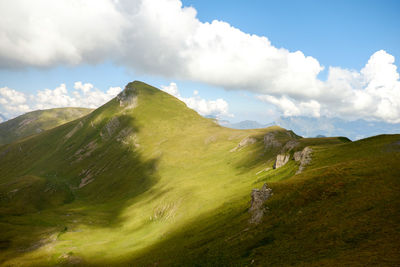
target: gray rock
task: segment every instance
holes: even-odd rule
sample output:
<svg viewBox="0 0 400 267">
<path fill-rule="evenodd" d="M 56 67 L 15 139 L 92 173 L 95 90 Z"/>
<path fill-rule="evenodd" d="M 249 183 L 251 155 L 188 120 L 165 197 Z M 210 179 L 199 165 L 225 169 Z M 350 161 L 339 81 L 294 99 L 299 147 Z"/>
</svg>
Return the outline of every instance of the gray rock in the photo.
<svg viewBox="0 0 400 267">
<path fill-rule="evenodd" d="M 273 167 L 275 169 L 279 168 L 283 166 L 289 161 L 290 155 L 288 154 L 278 154 L 276 158 L 276 160 Z"/>
<path fill-rule="evenodd" d="M 266 211 L 266 209 L 264 206 L 265 201 L 272 195 L 272 189 L 268 188 L 267 184 L 264 184 L 262 188 L 260 189 L 253 189 L 251 195 L 252 200 L 251 201 L 251 205 L 249 209 L 250 214 L 251 212 L 251 217 L 249 222 L 253 224 L 259 224 L 261 221 Z"/>
<path fill-rule="evenodd" d="M 255 143 L 257 142 L 257 139 L 253 137 L 247 137 L 243 139 L 242 139 L 238 145 L 229 152 L 232 152 L 238 150 L 239 150 L 244 147 Z"/>
<path fill-rule="evenodd" d="M 294 153 L 293 158 L 296 162 L 297 162 L 301 160 L 301 157 L 302 151 L 298 151 Z"/>
<path fill-rule="evenodd" d="M 117 99 L 119 102 L 120 106 L 125 108 L 126 109 L 131 109 L 136 107 L 137 105 L 137 91 L 135 88 L 131 86 L 132 87 L 125 87 L 125 88 L 119 95 L 118 93 Z"/>
<path fill-rule="evenodd" d="M 300 143 L 296 140 L 291 140 L 289 141 L 285 144 L 285 145 L 282 150 L 282 152 L 289 152 L 297 147 Z"/>
<path fill-rule="evenodd" d="M 273 148 L 281 147 L 282 145 L 282 143 L 277 140 L 274 132 L 270 132 L 265 135 L 264 136 L 264 144 L 266 149 Z"/>
<path fill-rule="evenodd" d="M 114 117 L 110 119 L 104 127 L 100 135 L 103 139 L 107 140 L 113 136 L 116 132 L 120 125 L 120 123 L 118 117 Z"/>
<path fill-rule="evenodd" d="M 311 162 L 312 158 L 312 149 L 309 147 L 305 147 L 301 152 L 299 151 L 295 152 L 293 157 L 295 161 L 300 161 L 300 165 L 298 171 L 295 173 L 297 174 L 301 173 L 305 168 Z"/>
</svg>

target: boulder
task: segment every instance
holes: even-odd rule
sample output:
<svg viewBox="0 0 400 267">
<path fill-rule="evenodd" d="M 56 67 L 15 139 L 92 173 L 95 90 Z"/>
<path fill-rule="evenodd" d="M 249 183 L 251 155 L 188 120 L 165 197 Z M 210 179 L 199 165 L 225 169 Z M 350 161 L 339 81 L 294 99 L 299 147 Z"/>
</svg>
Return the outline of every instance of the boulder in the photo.
<svg viewBox="0 0 400 267">
<path fill-rule="evenodd" d="M 266 211 L 266 209 L 264 206 L 265 201 L 272 195 L 272 189 L 268 188 L 267 184 L 264 184 L 262 188 L 260 189 L 253 189 L 251 195 L 251 205 L 249 209 L 250 214 L 251 212 L 251 217 L 249 222 L 253 224 L 257 224 L 260 223 Z"/>
<path fill-rule="evenodd" d="M 288 154 L 278 154 L 276 158 L 276 160 L 273 167 L 275 169 L 279 168 L 283 166 L 289 161 L 290 155 Z"/>
</svg>

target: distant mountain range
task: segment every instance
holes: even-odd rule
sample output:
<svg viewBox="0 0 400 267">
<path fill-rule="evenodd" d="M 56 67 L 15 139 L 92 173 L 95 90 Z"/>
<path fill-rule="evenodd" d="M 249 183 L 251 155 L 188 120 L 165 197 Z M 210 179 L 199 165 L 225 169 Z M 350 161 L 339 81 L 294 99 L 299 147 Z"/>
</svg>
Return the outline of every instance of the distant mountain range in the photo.
<svg viewBox="0 0 400 267">
<path fill-rule="evenodd" d="M 370 121 L 362 120 L 348 121 L 338 118 L 331 118 L 325 117 L 315 118 L 300 116 L 295 117 L 281 117 L 274 122 L 267 124 L 262 124 L 256 121 L 247 120 L 236 123 L 231 123 L 228 121 L 217 121 L 222 126 L 237 129 L 252 129 L 265 128 L 273 125 L 277 125 L 293 131 L 302 136 L 307 137 L 336 136 L 345 136 L 353 140 L 357 140 L 363 138 L 380 134 L 400 133 L 400 124 L 393 124 L 382 122 Z"/>
</svg>

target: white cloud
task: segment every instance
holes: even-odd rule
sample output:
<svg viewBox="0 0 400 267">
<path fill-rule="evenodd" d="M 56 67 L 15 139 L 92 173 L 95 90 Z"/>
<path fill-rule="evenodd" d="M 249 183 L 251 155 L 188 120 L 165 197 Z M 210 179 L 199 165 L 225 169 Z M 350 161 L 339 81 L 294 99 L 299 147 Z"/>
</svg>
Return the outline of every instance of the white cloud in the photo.
<svg viewBox="0 0 400 267">
<path fill-rule="evenodd" d="M 314 100 L 306 101 L 296 101 L 285 96 L 279 98 L 269 95 L 261 95 L 257 97 L 260 98 L 259 99 L 273 104 L 282 110 L 284 116 L 288 117 L 291 116 L 297 116 L 304 115 L 314 117 L 320 117 L 320 112 L 321 106 L 318 102 Z"/>
<path fill-rule="evenodd" d="M 382 120 L 393 123 L 400 122 L 400 97 L 399 74 L 395 65 L 393 56 L 382 50 L 373 54 L 363 69 L 359 71 L 343 69 L 339 67 L 328 67 L 328 81 L 321 81 L 316 77 L 324 68 L 314 57 L 304 55 L 301 51 L 291 51 L 273 46 L 267 37 L 248 34 L 222 21 L 202 22 L 197 19 L 196 9 L 189 7 L 183 7 L 180 0 L 56 0 L 16 0 L 10 1 L 0 0 L 0 68 L 13 68 L 29 66 L 40 67 L 50 67 L 62 64 L 98 63 L 108 59 L 140 72 L 201 82 L 231 90 L 246 90 L 262 95 L 261 99 L 274 104 L 288 116 L 293 114 L 317 116 L 321 115 Z M 103 98 L 90 88 L 79 83 L 76 89 L 98 101 Z M 199 111 L 204 105 L 197 101 L 193 101 Z M 60 101 L 69 101 L 67 97 L 58 96 Z M 212 106 L 222 106 L 220 102 Z"/>
<path fill-rule="evenodd" d="M 181 99 L 181 95 L 180 94 L 176 83 L 172 82 L 167 86 L 162 85 L 161 88 L 162 90 L 175 97 L 179 99 Z"/>
<path fill-rule="evenodd" d="M 311 97 L 307 98 L 303 95 L 287 94 L 279 98 L 268 94 L 258 96 L 259 99 L 273 104 L 283 111 L 284 116 L 303 115 L 318 117 L 322 115 L 332 117 L 334 116 L 351 119 L 356 119 L 361 118 L 369 120 L 380 120 L 392 123 L 400 123 L 400 86 L 399 75 L 397 68 L 394 64 L 394 57 L 381 49 L 372 55 L 364 68 L 360 71 L 348 70 L 335 67 L 330 67 L 327 81 L 322 83 L 317 87 L 318 93 Z"/>
<path fill-rule="evenodd" d="M 208 100 L 204 99 L 199 96 L 199 91 L 195 90 L 192 97 L 182 97 L 178 89 L 177 84 L 172 82 L 167 86 L 161 86 L 161 89 L 182 101 L 190 108 L 195 110 L 201 115 L 205 116 L 210 115 L 218 117 L 224 116 L 233 117 L 233 114 L 229 114 L 229 105 L 225 100 L 220 98 L 215 100 Z"/>
<path fill-rule="evenodd" d="M 69 94 L 65 84 L 62 84 L 54 89 L 45 89 L 37 91 L 37 93 L 32 95 L 27 95 L 23 93 L 7 87 L 0 88 L 0 113 L 10 118 L 11 118 L 26 112 L 39 109 L 46 109 L 60 107 L 81 107 L 96 108 L 113 98 L 122 90 L 120 87 L 110 87 L 107 92 L 104 93 L 89 83 L 82 84 L 82 82 L 75 82 L 73 94 Z"/>
</svg>

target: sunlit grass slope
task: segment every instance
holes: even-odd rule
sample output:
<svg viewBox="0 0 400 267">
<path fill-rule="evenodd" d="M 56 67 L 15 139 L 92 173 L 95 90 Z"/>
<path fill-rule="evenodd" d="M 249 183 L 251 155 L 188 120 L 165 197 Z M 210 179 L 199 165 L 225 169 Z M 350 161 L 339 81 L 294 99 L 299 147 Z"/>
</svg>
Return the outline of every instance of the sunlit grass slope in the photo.
<svg viewBox="0 0 400 267">
<path fill-rule="evenodd" d="M 82 108 L 54 108 L 56 109 L 41 110 L 33 111 L 17 117 L 6 122 L 0 123 L 0 145 L 10 143 L 22 138 L 30 136 L 55 127 L 79 118 L 87 114 L 92 111 L 92 109 Z"/>
<path fill-rule="evenodd" d="M 65 124 L 32 137 L 0 148 L 0 263 L 4 265 L 40 266 L 69 265 L 202 265 L 256 265 L 324 264 L 336 266 L 340 263 L 376 263 L 377 259 L 387 265 L 398 262 L 398 244 L 393 242 L 398 237 L 399 207 L 399 136 L 382 136 L 352 143 L 343 138 L 304 139 L 280 127 L 252 130 L 235 130 L 222 127 L 202 117 L 175 98 L 155 88 L 140 82 L 129 83 L 124 93 L 81 119 Z M 299 164 L 292 160 L 280 169 L 270 169 L 282 147 L 269 147 L 264 142 L 264 135 L 273 133 L 275 140 L 283 144 L 292 140 L 298 142 L 297 151 L 308 145 L 313 148 L 313 162 L 303 173 L 295 175 Z M 248 212 L 251 190 L 262 186 L 266 181 L 273 190 L 273 195 L 266 203 L 270 210 L 259 225 L 250 225 Z M 251 142 L 240 142 L 250 137 Z"/>
</svg>

